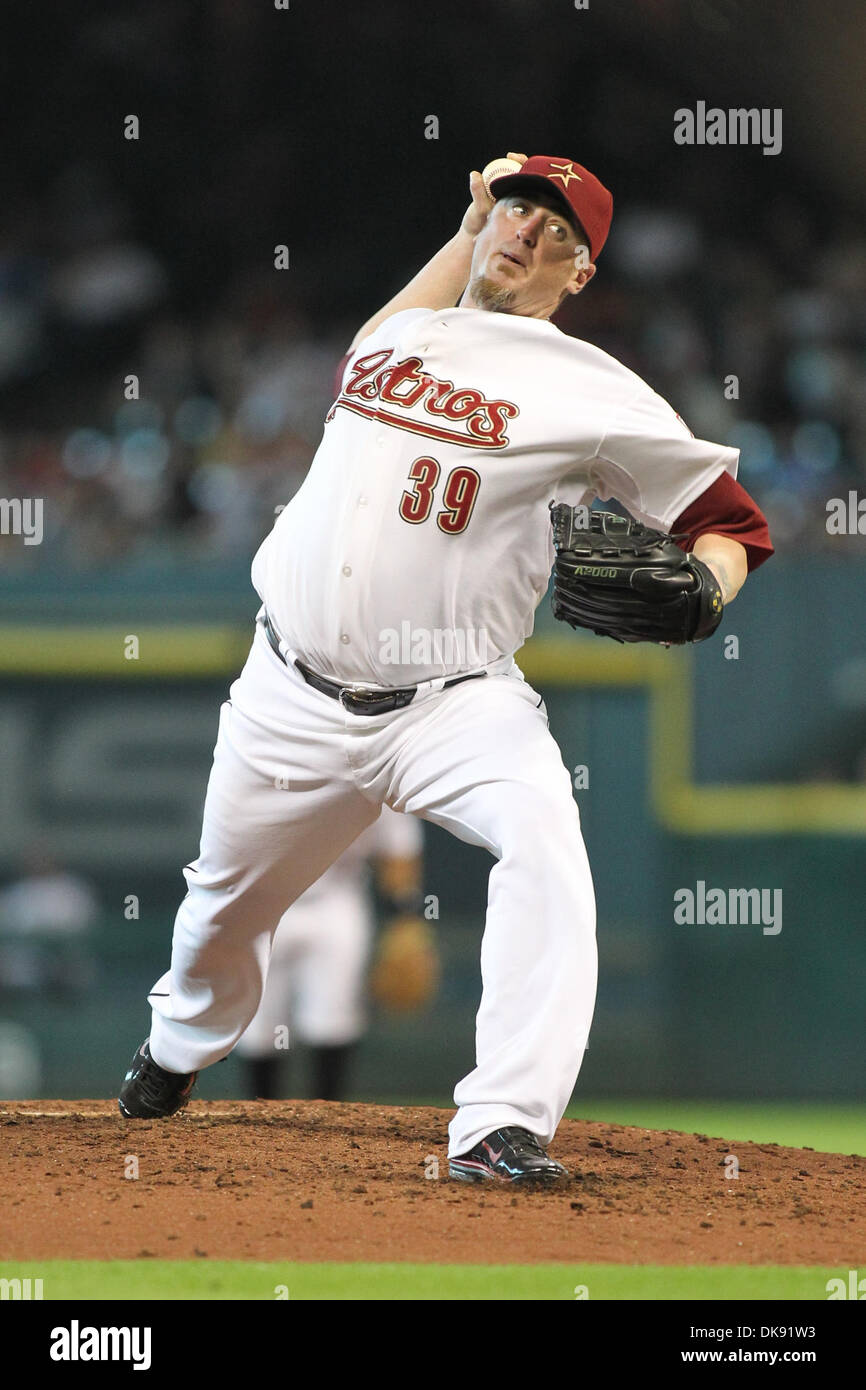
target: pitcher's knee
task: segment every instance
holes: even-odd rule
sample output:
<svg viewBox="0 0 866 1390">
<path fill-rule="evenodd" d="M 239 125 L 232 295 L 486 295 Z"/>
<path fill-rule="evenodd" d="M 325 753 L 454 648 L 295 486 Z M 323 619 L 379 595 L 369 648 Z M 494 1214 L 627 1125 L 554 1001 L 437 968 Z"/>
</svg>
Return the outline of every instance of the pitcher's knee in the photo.
<svg viewBox="0 0 866 1390">
<path fill-rule="evenodd" d="M 530 787 L 517 789 L 517 793 L 504 798 L 499 808 L 498 827 L 502 855 L 530 852 L 544 859 L 557 859 L 560 855 L 582 861 L 586 858 L 581 831 L 578 807 L 570 795 L 563 795 L 559 789 L 550 792 Z"/>
<path fill-rule="evenodd" d="M 595 931 L 594 891 L 587 855 L 576 805 L 534 796 L 526 799 L 503 818 L 500 861 L 496 873 L 502 889 L 512 901 L 519 902 L 523 911 L 530 912 L 541 930 L 544 922 L 572 923 L 578 934 Z"/>
</svg>

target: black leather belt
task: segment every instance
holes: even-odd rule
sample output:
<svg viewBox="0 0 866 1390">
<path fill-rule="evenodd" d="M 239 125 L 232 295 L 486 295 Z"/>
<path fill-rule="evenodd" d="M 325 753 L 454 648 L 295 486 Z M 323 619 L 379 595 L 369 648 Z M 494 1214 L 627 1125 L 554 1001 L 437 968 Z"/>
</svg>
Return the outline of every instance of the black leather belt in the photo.
<svg viewBox="0 0 866 1390">
<path fill-rule="evenodd" d="M 359 714 L 377 714 L 389 712 L 406 707 L 417 693 L 417 687 L 396 688 L 387 691 L 359 690 L 331 680 L 316 673 L 296 658 L 294 664 L 309 685 L 318 691 L 338 701 L 351 712 Z M 275 653 L 284 664 L 288 664 L 280 646 L 279 639 L 268 616 L 264 615 L 262 622 L 269 643 Z M 478 672 L 446 680 L 442 688 L 447 689 L 466 681 L 486 676 L 486 672 Z"/>
</svg>

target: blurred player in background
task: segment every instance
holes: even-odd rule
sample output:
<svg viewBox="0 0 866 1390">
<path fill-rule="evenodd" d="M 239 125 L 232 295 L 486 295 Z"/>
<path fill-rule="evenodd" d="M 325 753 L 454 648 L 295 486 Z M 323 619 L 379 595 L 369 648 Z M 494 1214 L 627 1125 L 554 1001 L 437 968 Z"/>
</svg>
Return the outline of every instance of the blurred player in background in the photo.
<svg viewBox="0 0 866 1390">
<path fill-rule="evenodd" d="M 248 1092 L 256 1098 L 276 1099 L 285 1085 L 286 1050 L 297 1040 L 310 1048 L 312 1096 L 335 1101 L 345 1097 L 348 1068 L 366 1027 L 367 976 L 374 933 L 374 908 L 370 868 L 375 865 L 375 883 L 385 922 L 371 979 L 373 997 L 394 1011 L 415 1009 L 432 998 L 438 978 L 438 961 L 430 928 L 422 917 L 421 874 L 422 830 L 416 818 L 384 808 L 379 820 L 362 833 L 339 858 L 286 912 L 277 927 L 262 1004 L 235 1050 L 247 1063 Z"/>
<path fill-rule="evenodd" d="M 19 876 L 0 892 L 0 992 L 53 994 L 59 996 L 77 997 L 86 992 L 95 981 L 95 966 L 87 940 L 99 920 L 101 908 L 95 890 L 87 878 L 60 865 L 46 846 L 36 846 L 21 863 Z"/>
</svg>

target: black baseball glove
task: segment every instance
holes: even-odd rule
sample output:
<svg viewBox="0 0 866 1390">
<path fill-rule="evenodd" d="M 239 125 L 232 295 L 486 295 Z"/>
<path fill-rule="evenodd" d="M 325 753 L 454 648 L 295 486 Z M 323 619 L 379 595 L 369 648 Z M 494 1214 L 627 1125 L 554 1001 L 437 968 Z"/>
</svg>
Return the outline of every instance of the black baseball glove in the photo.
<svg viewBox="0 0 866 1390">
<path fill-rule="evenodd" d="M 710 636 L 720 623 L 724 606 L 720 586 L 710 569 L 693 555 L 686 554 L 669 535 L 612 512 L 589 511 L 589 526 L 575 524 L 587 519 L 587 509 L 550 503 L 555 555 L 552 603 L 554 616 L 574 627 L 585 627 L 621 642 L 653 642 L 667 645 L 701 641 Z"/>
</svg>

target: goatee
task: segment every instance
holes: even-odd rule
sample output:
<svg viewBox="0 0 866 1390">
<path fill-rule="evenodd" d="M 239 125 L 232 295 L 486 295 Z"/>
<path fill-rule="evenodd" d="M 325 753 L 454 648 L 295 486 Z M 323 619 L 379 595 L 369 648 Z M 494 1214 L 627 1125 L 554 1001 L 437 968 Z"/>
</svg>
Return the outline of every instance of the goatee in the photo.
<svg viewBox="0 0 866 1390">
<path fill-rule="evenodd" d="M 489 311 L 506 313 L 510 312 L 516 299 L 515 291 L 505 286 L 500 285 L 480 274 L 472 280 L 469 287 L 471 297 L 476 307 Z"/>
</svg>

